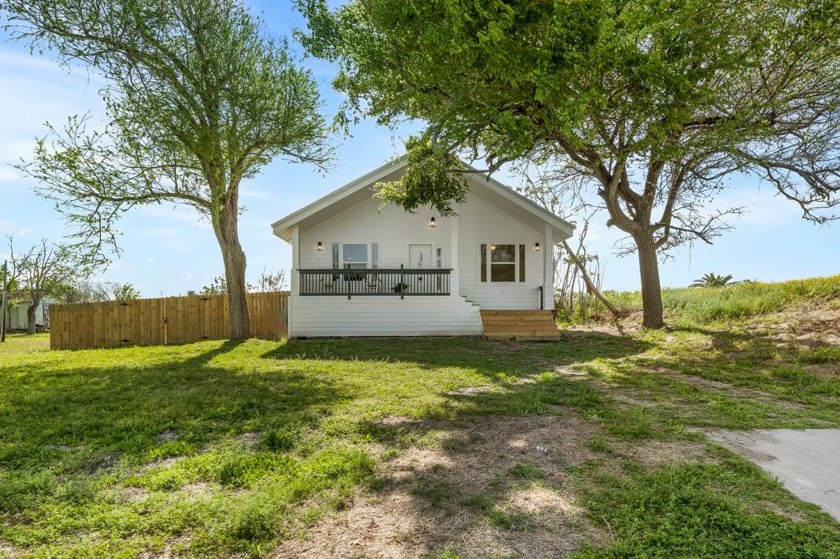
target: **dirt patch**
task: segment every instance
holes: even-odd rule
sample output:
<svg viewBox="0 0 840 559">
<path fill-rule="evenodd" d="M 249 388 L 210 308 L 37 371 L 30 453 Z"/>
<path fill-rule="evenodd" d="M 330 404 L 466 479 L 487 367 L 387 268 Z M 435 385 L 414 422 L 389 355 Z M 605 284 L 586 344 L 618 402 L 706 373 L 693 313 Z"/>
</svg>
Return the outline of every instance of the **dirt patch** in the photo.
<svg viewBox="0 0 840 559">
<path fill-rule="evenodd" d="M 173 430 L 168 429 L 159 434 L 155 436 L 155 440 L 159 443 L 172 442 L 178 441 L 180 438 L 178 434 Z"/>
<path fill-rule="evenodd" d="M 384 488 L 376 493 L 359 497 L 343 511 L 328 517 L 307 531 L 303 539 L 286 541 L 274 554 L 273 558 L 314 557 L 415 558 L 451 550 L 464 559 L 510 555 L 533 558 L 563 557 L 578 548 L 582 542 L 599 543 L 608 537 L 591 524 L 577 503 L 578 495 L 567 472 L 573 467 L 582 465 L 595 455 L 586 444 L 600 429 L 568 410 L 562 416 L 550 415 L 515 417 L 488 416 L 454 423 L 435 421 L 403 423 L 401 427 L 444 432 L 441 442 L 436 448 L 412 448 L 382 466 L 381 475 L 389 480 Z"/>
<path fill-rule="evenodd" d="M 180 492 L 189 500 L 198 500 L 209 496 L 214 492 L 214 488 L 213 484 L 206 482 L 197 482 L 195 483 L 188 484 L 181 487 Z"/>
<path fill-rule="evenodd" d="M 251 432 L 247 432 L 236 436 L 235 439 L 241 443 L 247 448 L 251 449 L 257 446 L 261 440 L 261 436 L 259 433 Z"/>
<path fill-rule="evenodd" d="M 120 495 L 122 499 L 129 503 L 135 503 L 140 502 L 148 498 L 149 493 L 146 489 L 135 487 L 126 487 L 120 491 Z"/>
<path fill-rule="evenodd" d="M 96 475 L 100 473 L 105 473 L 109 472 L 118 465 L 123 453 L 120 451 L 101 453 L 84 464 L 83 469 L 86 472 L 91 475 Z"/>
<path fill-rule="evenodd" d="M 450 396 L 470 396 L 474 395 L 488 392 L 492 390 L 491 386 L 483 385 L 485 386 L 469 386 L 463 387 L 445 392 L 444 394 Z"/>
<path fill-rule="evenodd" d="M 44 448 L 48 450 L 52 450 L 64 452 L 71 452 L 77 449 L 71 446 L 64 445 L 44 444 Z"/>
<path fill-rule="evenodd" d="M 781 345 L 797 347 L 812 348 L 828 346 L 840 346 L 840 308 L 833 308 L 823 305 L 815 305 L 793 309 L 776 314 L 770 315 L 760 322 L 753 323 L 753 327 L 765 329 L 769 338 L 779 341 Z"/>
<path fill-rule="evenodd" d="M 176 463 L 184 459 L 186 457 L 180 456 L 178 457 L 171 457 L 154 461 L 146 464 L 141 468 L 141 472 L 146 472 L 153 469 L 158 468 L 170 467 Z"/>
<path fill-rule="evenodd" d="M 658 467 L 670 464 L 683 463 L 709 462 L 714 461 L 710 456 L 706 445 L 701 443 L 694 443 L 683 441 L 672 441 L 650 440 L 641 444 L 633 445 L 627 443 L 617 442 L 612 443 L 620 454 L 627 456 L 652 469 Z"/>
<path fill-rule="evenodd" d="M 0 558 L 7 559 L 16 559 L 23 556 L 23 552 L 19 551 L 15 548 L 8 544 L 0 542 Z"/>
<path fill-rule="evenodd" d="M 809 373 L 824 377 L 831 377 L 840 376 L 840 364 L 813 364 L 802 367 Z"/>
<path fill-rule="evenodd" d="M 379 421 L 380 424 L 386 426 L 391 427 L 395 426 L 416 425 L 420 423 L 420 420 L 405 417 L 401 416 L 386 416 Z"/>
<path fill-rule="evenodd" d="M 138 556 L 138 559 L 172 559 L 183 556 L 183 550 L 187 549 L 189 541 L 189 538 L 185 537 L 181 537 L 168 542 L 163 550 L 157 553 L 148 551 Z"/>
</svg>

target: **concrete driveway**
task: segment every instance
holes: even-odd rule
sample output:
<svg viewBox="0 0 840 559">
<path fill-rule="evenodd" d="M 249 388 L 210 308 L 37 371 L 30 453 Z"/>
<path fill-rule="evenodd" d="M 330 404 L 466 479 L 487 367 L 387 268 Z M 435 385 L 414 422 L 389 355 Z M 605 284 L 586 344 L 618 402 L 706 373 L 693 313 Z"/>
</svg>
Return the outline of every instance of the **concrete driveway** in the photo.
<svg viewBox="0 0 840 559">
<path fill-rule="evenodd" d="M 810 429 L 802 430 L 778 429 L 776 430 L 722 431 L 705 432 L 709 438 L 740 454 L 779 479 L 790 492 L 803 500 L 817 505 L 840 522 L 840 429 Z"/>
</svg>

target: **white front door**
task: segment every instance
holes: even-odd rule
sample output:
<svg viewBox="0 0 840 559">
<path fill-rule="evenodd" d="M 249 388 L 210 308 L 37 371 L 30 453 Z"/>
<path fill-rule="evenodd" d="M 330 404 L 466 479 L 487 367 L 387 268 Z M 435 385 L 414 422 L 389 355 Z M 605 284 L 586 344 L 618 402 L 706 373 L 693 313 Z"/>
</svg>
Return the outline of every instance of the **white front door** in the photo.
<svg viewBox="0 0 840 559">
<path fill-rule="evenodd" d="M 422 269 L 434 269 L 435 267 L 432 256 L 433 254 L 432 245 L 409 245 L 409 268 Z"/>
</svg>

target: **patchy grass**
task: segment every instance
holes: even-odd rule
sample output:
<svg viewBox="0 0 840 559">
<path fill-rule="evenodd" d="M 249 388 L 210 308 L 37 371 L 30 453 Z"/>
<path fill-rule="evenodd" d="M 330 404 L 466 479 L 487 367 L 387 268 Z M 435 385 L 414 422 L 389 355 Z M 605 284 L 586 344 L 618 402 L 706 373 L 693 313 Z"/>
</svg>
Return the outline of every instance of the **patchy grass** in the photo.
<svg viewBox="0 0 840 559">
<path fill-rule="evenodd" d="M 789 316 L 764 315 L 751 321 L 694 323 L 665 332 L 567 331 L 554 343 L 489 342 L 477 339 L 343 340 L 204 342 L 182 346 L 49 352 L 47 336 L 11 336 L 0 352 L 0 557 L 246 556 L 340 556 L 494 557 L 577 553 L 579 557 L 731 556 L 736 557 L 835 557 L 840 555 L 840 526 L 815 508 L 793 498 L 769 477 L 741 459 L 704 440 L 698 428 L 840 427 L 840 354 L 827 329 L 813 327 L 816 315 L 828 321 L 840 313 L 830 280 L 813 282 L 808 310 Z M 797 289 L 782 286 L 780 299 L 794 296 Z"/>
<path fill-rule="evenodd" d="M 793 498 L 763 472 L 734 458 L 728 458 L 717 464 L 683 464 L 666 466 L 653 472 L 634 472 L 623 477 L 606 476 L 586 494 L 583 500 L 591 514 L 614 529 L 617 537 L 611 545 L 599 548 L 590 547 L 574 555 L 576 559 L 593 559 L 627 557 L 717 557 L 832 558 L 840 556 L 840 540 L 835 522 L 815 508 L 794 507 Z M 800 516 L 792 519 L 767 506 L 767 501 L 787 504 L 786 509 L 797 508 Z"/>
</svg>

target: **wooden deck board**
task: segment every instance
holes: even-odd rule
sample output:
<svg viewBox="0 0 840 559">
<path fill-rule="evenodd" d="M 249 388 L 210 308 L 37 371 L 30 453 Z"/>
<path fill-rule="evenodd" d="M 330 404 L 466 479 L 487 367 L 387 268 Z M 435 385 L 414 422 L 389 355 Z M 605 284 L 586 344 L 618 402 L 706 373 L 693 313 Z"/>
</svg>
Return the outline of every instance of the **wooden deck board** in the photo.
<svg viewBox="0 0 840 559">
<path fill-rule="evenodd" d="M 559 331 L 551 311 L 525 310 L 521 311 L 515 310 L 480 310 L 483 328 L 483 335 L 485 339 L 502 340 L 516 339 L 521 340 L 547 341 L 559 339 Z"/>
</svg>

